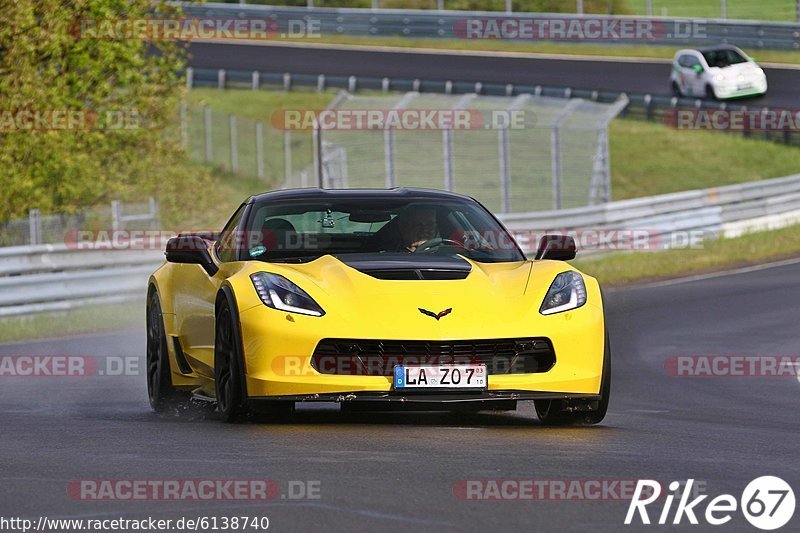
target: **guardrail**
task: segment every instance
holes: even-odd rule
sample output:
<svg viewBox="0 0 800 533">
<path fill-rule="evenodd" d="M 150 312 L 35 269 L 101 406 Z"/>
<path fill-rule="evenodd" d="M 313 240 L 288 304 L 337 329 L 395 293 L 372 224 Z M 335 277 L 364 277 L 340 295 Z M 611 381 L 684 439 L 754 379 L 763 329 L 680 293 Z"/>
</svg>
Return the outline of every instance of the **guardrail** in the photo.
<svg viewBox="0 0 800 533">
<path fill-rule="evenodd" d="M 769 111 L 767 107 L 753 108 L 743 104 L 681 97 L 670 97 L 646 94 L 535 85 L 472 81 L 433 80 L 368 76 L 329 76 L 317 74 L 196 68 L 189 67 L 186 73 L 187 87 L 209 87 L 258 90 L 264 88 L 280 88 L 287 91 L 295 87 L 311 87 L 321 91 L 327 88 L 345 89 L 352 93 L 360 90 L 397 91 L 412 91 L 451 94 L 461 94 L 474 93 L 493 96 L 516 96 L 520 94 L 566 98 L 579 98 L 612 104 L 624 94 L 628 99 L 628 104 L 619 115 L 654 121 L 664 121 L 669 113 L 677 109 L 746 111 L 750 110 Z M 766 129 L 761 131 L 737 130 L 731 133 L 739 133 L 746 137 L 760 136 L 767 140 L 800 146 L 800 131 L 787 123 L 784 129 Z"/>
<path fill-rule="evenodd" d="M 621 240 L 610 239 L 581 249 L 582 254 L 611 249 L 630 238 L 630 230 L 644 230 L 649 238 L 669 245 L 671 235 L 682 232 L 703 232 L 705 237 L 734 237 L 749 232 L 778 228 L 800 223 L 800 174 L 783 178 L 613 202 L 601 205 L 555 211 L 506 214 L 499 218 L 519 238 L 521 247 L 530 253 L 538 242 L 521 240 L 528 236 L 554 230 L 559 232 L 617 230 L 627 230 Z M 66 309 L 88 304 L 142 298 L 145 294 L 147 276 L 164 261 L 161 250 L 140 251 L 96 249 L 80 250 L 64 245 L 40 245 L 0 248 L 0 317 Z"/>
<path fill-rule="evenodd" d="M 269 18 L 278 23 L 281 33 L 290 35 L 297 31 L 298 21 L 313 22 L 313 32 L 324 35 L 387 36 L 427 38 L 463 38 L 462 30 L 467 19 L 502 19 L 513 16 L 515 20 L 563 20 L 568 28 L 573 20 L 580 24 L 587 19 L 587 15 L 540 13 L 513 13 L 458 11 L 448 11 L 341 8 L 318 8 L 212 3 L 199 4 L 181 3 L 186 16 L 200 18 Z M 800 49 L 800 23 L 749 21 L 735 21 L 720 19 L 704 19 L 591 15 L 592 19 L 652 21 L 655 30 L 636 43 L 687 45 L 697 46 L 710 44 L 729 43 L 748 48 L 788 50 Z M 614 40 L 607 36 L 593 39 L 586 36 L 585 32 L 576 33 L 565 32 L 560 41 L 609 42 Z M 308 26 L 300 32 L 302 37 L 312 27 Z"/>
</svg>

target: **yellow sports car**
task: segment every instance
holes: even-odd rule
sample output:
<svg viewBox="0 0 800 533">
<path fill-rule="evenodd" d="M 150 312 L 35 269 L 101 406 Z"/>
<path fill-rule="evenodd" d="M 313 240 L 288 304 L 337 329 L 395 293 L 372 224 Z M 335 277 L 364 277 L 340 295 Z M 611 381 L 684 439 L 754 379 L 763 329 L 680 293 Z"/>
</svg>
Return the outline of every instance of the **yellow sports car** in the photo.
<svg viewBox="0 0 800 533">
<path fill-rule="evenodd" d="M 215 402 L 223 420 L 235 421 L 253 410 L 289 414 L 297 402 L 319 401 L 338 402 L 348 409 L 415 408 L 445 410 L 462 408 L 512 410 L 520 400 L 533 400 L 540 420 L 546 424 L 599 423 L 606 414 L 610 391 L 610 352 L 600 288 L 597 281 L 563 262 L 575 257 L 575 243 L 570 237 L 544 236 L 535 259 L 528 261 L 511 236 L 488 210 L 473 198 L 434 190 L 402 188 L 387 190 L 283 190 L 251 197 L 239 207 L 219 234 L 182 234 L 167 242 L 166 261 L 149 279 L 147 299 L 147 379 L 150 404 L 159 411 L 189 393 Z"/>
</svg>

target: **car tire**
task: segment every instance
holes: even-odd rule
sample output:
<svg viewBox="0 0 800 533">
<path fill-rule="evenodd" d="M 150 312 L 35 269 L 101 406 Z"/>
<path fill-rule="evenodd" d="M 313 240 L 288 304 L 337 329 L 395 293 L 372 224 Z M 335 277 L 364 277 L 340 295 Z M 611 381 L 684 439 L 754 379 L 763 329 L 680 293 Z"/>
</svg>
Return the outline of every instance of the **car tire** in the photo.
<svg viewBox="0 0 800 533">
<path fill-rule="evenodd" d="M 146 313 L 146 330 L 147 334 L 146 353 L 146 365 L 148 397 L 152 409 L 157 412 L 162 412 L 174 406 L 180 402 L 181 396 L 172 384 L 168 347 L 161 306 L 157 291 L 152 290 L 148 298 Z"/>
<path fill-rule="evenodd" d="M 673 80 L 671 84 L 671 91 L 673 96 L 676 97 L 682 97 L 683 95 L 678 84 Z"/>
<path fill-rule="evenodd" d="M 590 411 L 569 411 L 564 400 L 534 400 L 535 408 L 540 421 L 543 425 L 554 426 L 577 425 L 592 425 L 600 423 L 606 416 L 610 399 L 611 383 L 611 353 L 609 336 L 606 329 L 605 335 L 603 368 L 600 391 L 600 398 L 597 403 L 597 407 Z"/>
<path fill-rule="evenodd" d="M 246 417 L 249 413 L 246 395 L 244 388 L 244 376 L 242 366 L 242 346 L 238 325 L 228 303 L 223 300 L 218 309 L 215 328 L 215 352 L 214 363 L 215 389 L 218 411 L 222 420 L 226 422 L 234 422 Z"/>
<path fill-rule="evenodd" d="M 716 100 L 718 99 L 714 90 L 712 86 L 707 84 L 705 88 L 705 96 L 704 94 L 705 99 L 710 100 Z"/>
</svg>

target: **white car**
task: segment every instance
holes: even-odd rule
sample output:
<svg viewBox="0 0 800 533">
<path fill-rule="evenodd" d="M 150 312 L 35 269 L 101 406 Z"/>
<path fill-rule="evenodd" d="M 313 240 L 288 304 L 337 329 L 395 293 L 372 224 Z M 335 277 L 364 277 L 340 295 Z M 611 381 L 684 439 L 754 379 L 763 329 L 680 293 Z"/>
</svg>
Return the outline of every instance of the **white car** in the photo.
<svg viewBox="0 0 800 533">
<path fill-rule="evenodd" d="M 673 95 L 716 99 L 725 99 L 766 94 L 767 88 L 767 80 L 764 71 L 746 54 L 738 48 L 729 44 L 695 49 L 686 49 L 678 51 L 673 58 L 671 77 Z"/>
</svg>

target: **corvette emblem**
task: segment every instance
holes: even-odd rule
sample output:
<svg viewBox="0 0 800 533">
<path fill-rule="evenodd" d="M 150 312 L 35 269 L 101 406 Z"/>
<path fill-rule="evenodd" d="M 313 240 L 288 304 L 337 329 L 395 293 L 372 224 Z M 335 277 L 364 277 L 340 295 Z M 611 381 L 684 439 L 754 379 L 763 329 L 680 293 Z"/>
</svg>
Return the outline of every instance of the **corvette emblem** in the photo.
<svg viewBox="0 0 800 533">
<path fill-rule="evenodd" d="M 445 309 L 437 314 L 433 312 L 422 308 L 417 308 L 421 313 L 427 316 L 434 318 L 438 321 L 441 318 L 451 313 L 452 312 L 452 308 Z"/>
</svg>

